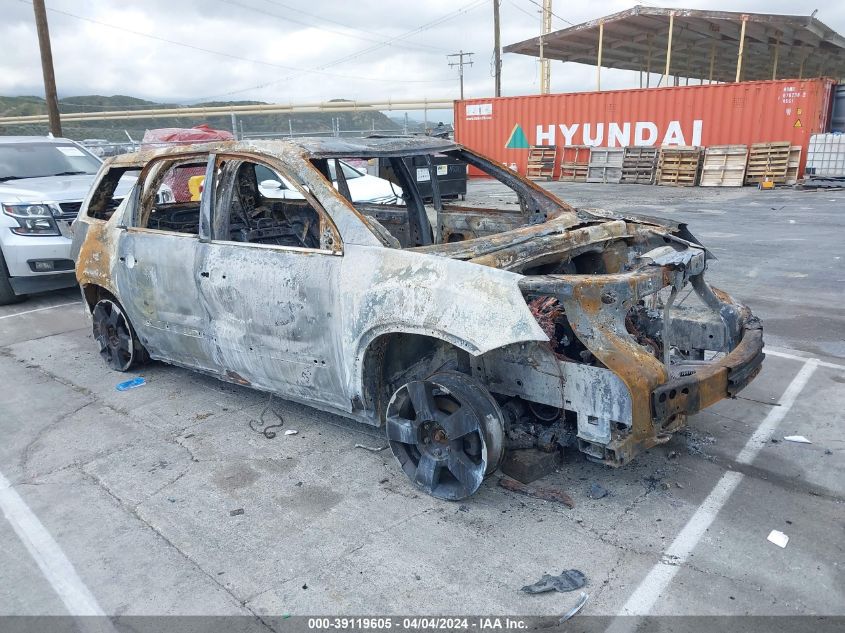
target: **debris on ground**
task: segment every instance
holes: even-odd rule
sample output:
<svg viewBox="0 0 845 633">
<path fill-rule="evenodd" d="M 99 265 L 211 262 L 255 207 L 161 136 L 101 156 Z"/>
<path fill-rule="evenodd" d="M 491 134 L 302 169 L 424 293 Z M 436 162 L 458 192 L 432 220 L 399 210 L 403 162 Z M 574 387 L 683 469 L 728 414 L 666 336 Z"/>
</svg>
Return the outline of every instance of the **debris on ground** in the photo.
<svg viewBox="0 0 845 633">
<path fill-rule="evenodd" d="M 116 385 L 116 390 L 121 392 L 137 388 L 146 385 L 146 380 L 142 377 L 137 377 L 132 379 L 121 382 Z"/>
<path fill-rule="evenodd" d="M 285 437 L 286 436 L 289 436 L 298 434 L 298 432 L 297 430 L 289 429 L 284 432 Z"/>
<path fill-rule="evenodd" d="M 780 531 L 776 530 L 772 530 L 767 538 L 768 541 L 782 548 L 786 547 L 789 540 L 789 536 Z"/>
<path fill-rule="evenodd" d="M 790 436 L 784 436 L 783 440 L 790 442 L 796 443 L 813 444 L 810 440 L 804 436 L 798 435 L 792 435 Z"/>
<path fill-rule="evenodd" d="M 369 446 L 357 443 L 353 446 L 356 448 L 360 448 L 372 452 L 379 452 L 384 450 L 389 447 L 389 445 L 379 446 L 381 447 L 373 446 Z"/>
<path fill-rule="evenodd" d="M 239 508 L 237 509 L 231 510 L 229 513 L 230 516 L 236 516 L 243 515 L 245 511 L 244 510 L 243 508 Z"/>
<path fill-rule="evenodd" d="M 574 569 L 565 570 L 558 576 L 552 576 L 548 574 L 544 574 L 539 581 L 531 585 L 523 586 L 521 590 L 525 593 L 532 594 L 538 594 L 552 591 L 563 592 L 569 592 L 584 587 L 586 583 L 586 576 L 580 570 Z"/>
<path fill-rule="evenodd" d="M 259 416 L 259 420 L 263 426 L 259 428 L 255 426 L 255 420 L 250 420 L 248 424 L 249 428 L 255 432 L 263 434 L 266 439 L 274 439 L 277 435 L 274 429 L 281 429 L 285 423 L 281 415 L 273 408 L 272 412 L 278 420 L 278 424 L 270 424 L 264 419 L 267 412 L 271 410 L 273 399 L 274 394 L 270 394 L 266 403 Z"/>
<path fill-rule="evenodd" d="M 574 607 L 560 618 L 559 623 L 562 623 L 572 618 L 584 607 L 587 602 L 589 598 L 589 594 L 581 591 L 579 598 L 579 600 Z"/>
<path fill-rule="evenodd" d="M 570 508 L 574 508 L 574 502 L 570 496 L 562 491 L 550 488 L 541 488 L 530 486 L 509 478 L 504 477 L 499 479 L 499 486 L 513 492 L 542 500 L 551 501 L 561 503 Z"/>
<path fill-rule="evenodd" d="M 600 499 L 605 497 L 609 495 L 609 491 L 597 482 L 594 482 L 590 488 L 589 497 L 592 499 Z"/>
</svg>

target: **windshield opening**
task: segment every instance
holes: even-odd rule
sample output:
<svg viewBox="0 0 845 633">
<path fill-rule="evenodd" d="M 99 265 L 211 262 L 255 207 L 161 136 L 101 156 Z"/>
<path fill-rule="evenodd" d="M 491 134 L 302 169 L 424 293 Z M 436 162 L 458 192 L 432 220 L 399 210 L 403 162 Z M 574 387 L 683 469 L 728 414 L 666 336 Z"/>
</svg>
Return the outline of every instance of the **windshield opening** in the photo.
<svg viewBox="0 0 845 633">
<path fill-rule="evenodd" d="M 52 143 L 37 142 L 33 143 L 20 143 L 0 144 L 0 181 L 7 180 L 81 174 L 96 174 L 101 164 L 99 160 L 81 148 L 71 143 Z"/>
</svg>

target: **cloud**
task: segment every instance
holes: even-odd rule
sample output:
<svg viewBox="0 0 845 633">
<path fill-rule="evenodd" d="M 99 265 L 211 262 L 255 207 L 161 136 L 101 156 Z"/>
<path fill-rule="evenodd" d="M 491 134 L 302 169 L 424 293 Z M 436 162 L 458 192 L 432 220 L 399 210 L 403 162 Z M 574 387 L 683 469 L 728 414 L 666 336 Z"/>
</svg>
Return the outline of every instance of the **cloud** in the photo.
<svg viewBox="0 0 845 633">
<path fill-rule="evenodd" d="M 429 0 L 425 2 L 322 0 L 318 3 L 299 0 L 151 0 L 130 4 L 115 0 L 47 0 L 57 83 L 61 97 L 85 94 L 126 94 L 159 101 L 187 103 L 208 98 L 303 103 L 339 98 L 374 99 L 456 98 L 458 91 L 457 70 L 449 68 L 445 54 L 462 50 L 476 53 L 465 75 L 465 95 L 483 97 L 492 94 L 492 3 L 488 0 Z M 44 94 L 31 4 L 14 0 L 6 0 L 0 10 L 0 37 L 5 52 L 0 67 L 0 95 Z M 540 26 L 539 10 L 531 0 L 502 0 L 502 44 L 537 36 Z M 536 93 L 538 86 L 538 60 L 518 55 L 505 55 L 503 62 L 503 92 L 508 95 Z M 568 26 L 561 18 L 576 23 L 631 7 L 635 1 L 598 0 L 590 3 L 555 3 L 554 29 Z M 552 62 L 553 91 L 591 90 L 595 80 L 594 67 Z M 794 13 L 794 2 L 750 0 L 739 6 L 725 6 L 729 10 Z M 638 73 L 603 70 L 602 88 L 626 88 L 638 85 Z M 845 29 L 845 6 L 835 4 L 823 9 L 817 17 L 836 30 Z M 379 45 L 448 15 L 465 6 L 467 11 L 388 45 Z M 660 5 L 715 8 L 704 0 Z M 113 28 L 64 14 L 68 13 L 119 28 Z M 161 38 L 156 40 L 130 31 Z"/>
</svg>

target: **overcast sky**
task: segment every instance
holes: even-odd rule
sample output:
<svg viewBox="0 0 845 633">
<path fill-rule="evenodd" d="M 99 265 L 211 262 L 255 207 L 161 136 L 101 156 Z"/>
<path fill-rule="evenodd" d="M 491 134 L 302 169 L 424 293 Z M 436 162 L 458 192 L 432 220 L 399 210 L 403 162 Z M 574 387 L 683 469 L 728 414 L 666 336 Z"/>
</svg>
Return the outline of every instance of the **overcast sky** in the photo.
<svg viewBox="0 0 845 633">
<path fill-rule="evenodd" d="M 125 94 L 153 100 L 187 103 L 211 99 L 302 103 L 341 98 L 366 100 L 458 97 L 457 69 L 449 68 L 446 54 L 461 50 L 474 52 L 474 65 L 466 69 L 465 90 L 467 98 L 492 95 L 492 0 L 135 0 L 47 0 L 48 13 L 59 96 Z M 44 95 L 31 1 L 27 0 L 0 0 L 0 95 Z M 845 32 L 845 1 L 805 5 L 783 0 L 741 0 L 731 3 L 688 0 L 681 2 L 641 3 L 659 6 L 808 14 L 818 6 L 818 18 L 839 32 Z M 534 0 L 502 0 L 502 44 L 508 44 L 539 35 L 540 11 Z M 554 1 L 553 29 L 632 7 L 636 1 L 594 0 L 590 2 Z M 511 96 L 538 92 L 538 62 L 533 58 L 510 54 L 503 57 L 503 93 Z M 594 88 L 595 69 L 590 66 L 552 62 L 552 91 L 574 91 Z M 602 88 L 633 88 L 638 81 L 637 73 L 604 70 Z"/>
</svg>

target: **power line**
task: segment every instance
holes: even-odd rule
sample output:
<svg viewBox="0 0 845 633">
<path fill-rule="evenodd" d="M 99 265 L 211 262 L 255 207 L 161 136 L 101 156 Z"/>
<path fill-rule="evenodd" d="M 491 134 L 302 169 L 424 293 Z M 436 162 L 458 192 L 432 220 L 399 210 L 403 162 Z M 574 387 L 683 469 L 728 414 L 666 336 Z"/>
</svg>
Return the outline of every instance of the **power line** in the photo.
<svg viewBox="0 0 845 633">
<path fill-rule="evenodd" d="M 438 25 L 486 5 L 487 0 L 475 0 L 460 8 L 412 30 L 390 39 L 384 43 L 363 49 L 357 52 L 316 67 L 317 69 L 322 70 L 353 60 L 370 53 L 394 42 L 425 31 Z M 304 73 L 299 73 L 268 82 L 245 88 L 228 92 L 200 98 L 200 100 L 213 99 L 265 88 L 300 77 Z M 419 82 L 423 83 L 434 83 L 432 82 Z M 437 83 L 442 83 L 438 79 Z"/>
<path fill-rule="evenodd" d="M 346 78 L 367 81 L 389 81 L 395 83 L 444 83 L 449 80 L 415 80 L 367 77 L 345 74 L 327 73 L 320 69 L 306 69 L 279 64 L 272 62 L 244 57 L 189 44 L 134 30 L 53 8 L 48 7 L 47 10 L 51 12 L 102 26 L 173 45 L 210 54 L 247 62 L 305 74 L 309 73 L 322 74 L 339 78 Z M 25 4 L 31 4 L 31 0 L 18 0 Z"/>
<path fill-rule="evenodd" d="M 575 24 L 558 15 L 553 12 L 550 12 L 552 16 L 556 17 L 560 20 L 571 26 L 575 26 Z M 530 3 L 543 10 L 543 6 L 535 0 L 528 0 Z"/>
<path fill-rule="evenodd" d="M 218 2 L 235 6 L 264 15 L 276 18 L 291 23 L 299 24 L 310 28 L 314 28 L 328 33 L 365 41 L 379 43 L 383 43 L 382 40 L 373 38 L 372 33 L 365 37 L 348 32 L 350 30 L 365 32 L 358 29 L 347 27 L 348 30 L 342 31 L 328 28 L 313 24 L 291 17 L 287 15 L 283 16 L 254 6 L 244 4 L 235 0 L 218 0 Z M 408 42 L 404 46 L 427 49 L 438 52 L 445 50 L 444 49 L 428 45 Z M 272 4 L 312 17 L 319 18 L 319 17 L 299 10 L 280 3 L 272 3 Z"/>
</svg>

